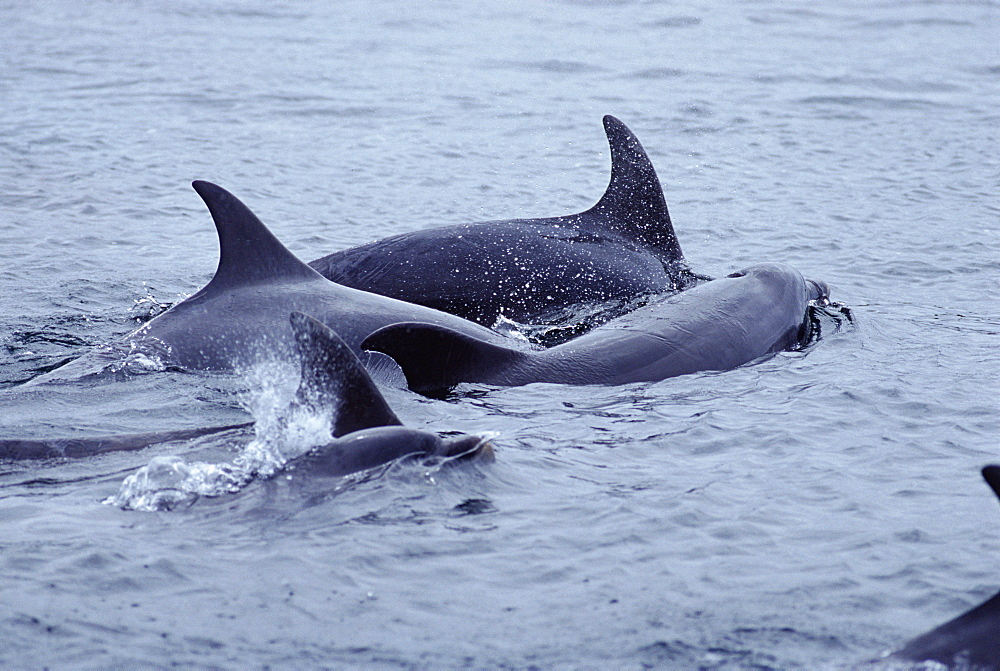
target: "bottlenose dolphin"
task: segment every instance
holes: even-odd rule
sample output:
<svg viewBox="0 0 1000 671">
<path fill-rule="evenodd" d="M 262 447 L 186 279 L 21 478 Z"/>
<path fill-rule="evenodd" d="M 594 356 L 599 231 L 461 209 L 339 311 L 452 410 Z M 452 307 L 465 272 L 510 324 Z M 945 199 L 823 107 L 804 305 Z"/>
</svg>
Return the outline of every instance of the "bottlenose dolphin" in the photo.
<svg viewBox="0 0 1000 671">
<path fill-rule="evenodd" d="M 500 315 L 521 323 L 540 324 L 563 318 L 568 308 L 581 304 L 634 299 L 640 296 L 683 290 L 705 278 L 692 273 L 682 254 L 656 172 L 638 140 L 620 120 L 606 115 L 603 120 L 611 152 L 611 179 L 605 194 L 593 207 L 581 213 L 559 217 L 490 221 L 440 227 L 398 235 L 332 254 L 311 262 L 311 266 L 336 283 L 427 306 L 492 327 Z"/>
<path fill-rule="evenodd" d="M 441 391 L 463 381 L 512 386 L 538 382 L 611 385 L 643 381 L 653 381 L 697 371 L 731 369 L 759 357 L 796 346 L 803 340 L 809 300 L 825 299 L 830 290 L 824 283 L 805 280 L 796 270 L 782 264 L 762 264 L 698 286 L 632 312 L 564 344 L 540 351 L 517 350 L 448 329 L 441 325 L 406 323 L 384 327 L 363 340 L 361 347 L 387 354 L 399 363 L 412 390 L 426 392 Z"/>
<path fill-rule="evenodd" d="M 410 455 L 440 456 L 444 457 L 473 456 L 492 457 L 492 447 L 480 436 L 466 434 L 443 438 L 433 433 L 403 427 L 357 356 L 332 330 L 302 313 L 292 312 L 289 319 L 300 363 L 300 380 L 294 403 L 314 415 L 323 417 L 330 428 L 331 440 L 289 461 L 286 468 L 324 475 L 337 476 L 364 470 Z M 187 439 L 253 425 L 245 423 L 226 426 L 86 438 L 37 440 L 0 440 L 0 459 L 80 458 L 114 451 L 135 450 L 164 442 Z"/>
<path fill-rule="evenodd" d="M 353 351 L 333 330 L 303 313 L 293 312 L 290 318 L 301 360 L 301 379 L 296 402 L 314 412 L 328 415 L 333 441 L 317 447 L 289 462 L 285 469 L 307 470 L 314 474 L 337 476 L 364 470 L 410 455 L 440 456 L 444 457 L 471 456 L 492 457 L 492 446 L 480 436 L 465 435 L 443 438 L 434 433 L 403 427 Z"/>
<path fill-rule="evenodd" d="M 878 664 L 887 663 L 893 668 L 897 668 L 900 661 L 918 663 L 935 662 L 949 668 L 988 670 L 1000 669 L 1000 592 L 988 600 L 950 621 L 912 640 L 899 650 L 879 660 Z M 1000 499 L 1000 466 L 990 465 L 982 468 L 982 474 L 996 496 Z"/>
<path fill-rule="evenodd" d="M 349 346 L 357 352 L 362 339 L 382 326 L 403 321 L 426 321 L 498 344 L 509 340 L 480 325 L 443 312 L 332 283 L 293 255 L 241 201 L 224 189 L 208 182 L 196 180 L 192 185 L 208 206 L 219 234 L 220 256 L 216 274 L 205 287 L 133 332 L 125 340 L 126 346 L 88 354 L 32 382 L 52 381 L 94 373 L 121 360 L 123 354 L 140 352 L 152 356 L 166 365 L 193 371 L 225 371 L 244 367 L 264 357 L 280 358 L 291 356 L 293 336 L 287 320 L 289 312 L 302 311 L 335 328 Z"/>
</svg>

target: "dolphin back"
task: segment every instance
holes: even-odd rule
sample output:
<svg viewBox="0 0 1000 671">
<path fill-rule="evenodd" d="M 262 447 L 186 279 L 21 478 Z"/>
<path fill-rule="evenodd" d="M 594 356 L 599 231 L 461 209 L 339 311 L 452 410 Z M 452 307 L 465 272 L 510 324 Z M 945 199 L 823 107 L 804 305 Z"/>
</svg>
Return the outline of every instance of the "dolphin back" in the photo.
<svg viewBox="0 0 1000 671">
<path fill-rule="evenodd" d="M 937 662 L 949 668 L 954 667 L 980 669 L 1000 669 L 1000 592 L 990 599 L 960 616 L 912 640 L 903 648 L 892 655 L 890 659 L 903 659 L 914 662 Z"/>
</svg>

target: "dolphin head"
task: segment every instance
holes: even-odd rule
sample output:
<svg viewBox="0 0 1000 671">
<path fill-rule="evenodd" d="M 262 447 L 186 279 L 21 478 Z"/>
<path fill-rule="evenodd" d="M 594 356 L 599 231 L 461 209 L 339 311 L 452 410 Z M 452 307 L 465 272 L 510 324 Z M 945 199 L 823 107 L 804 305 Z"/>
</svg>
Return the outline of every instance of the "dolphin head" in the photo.
<svg viewBox="0 0 1000 671">
<path fill-rule="evenodd" d="M 748 276 L 752 276 L 771 281 L 786 280 L 793 276 L 798 278 L 804 283 L 807 301 L 817 301 L 824 304 L 828 302 L 830 291 L 829 285 L 825 281 L 802 278 L 798 271 L 779 263 L 759 263 L 728 275 L 727 278 L 738 278 Z"/>
<path fill-rule="evenodd" d="M 492 435 L 462 434 L 455 436 L 440 439 L 440 445 L 436 454 L 443 456 L 465 459 L 476 458 L 491 462 L 495 456 L 491 441 Z"/>
<path fill-rule="evenodd" d="M 808 300 L 812 300 L 817 301 L 822 304 L 826 304 L 829 302 L 830 288 L 828 284 L 821 280 L 806 279 L 806 285 L 808 296 Z"/>
</svg>

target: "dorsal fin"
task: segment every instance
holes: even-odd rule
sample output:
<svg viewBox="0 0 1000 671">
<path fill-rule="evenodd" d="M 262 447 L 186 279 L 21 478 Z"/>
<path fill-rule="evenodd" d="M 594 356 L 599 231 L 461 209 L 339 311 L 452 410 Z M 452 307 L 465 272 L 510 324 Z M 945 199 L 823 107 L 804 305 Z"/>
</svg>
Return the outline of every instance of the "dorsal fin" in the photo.
<svg viewBox="0 0 1000 671">
<path fill-rule="evenodd" d="M 604 195 L 587 213 L 601 219 L 611 228 L 620 234 L 657 250 L 670 261 L 681 260 L 683 255 L 672 225 L 661 185 L 651 162 L 639 141 L 626 125 L 612 115 L 606 115 L 603 120 L 610 148 L 612 166 L 610 183 Z"/>
<path fill-rule="evenodd" d="M 331 428 L 334 438 L 366 428 L 401 424 L 358 359 L 347 345 L 329 328 L 311 317 L 298 312 L 291 312 L 290 319 L 301 361 L 301 379 L 296 400 L 317 412 L 328 412 L 332 414 Z"/>
<path fill-rule="evenodd" d="M 984 478 L 993 491 L 996 496 L 1000 499 L 1000 466 L 996 465 L 987 465 L 981 471 Z"/>
<path fill-rule="evenodd" d="M 369 335 L 361 344 L 362 349 L 382 352 L 393 358 L 403 370 L 410 390 L 422 392 L 435 392 L 448 389 L 463 381 L 489 381 L 490 376 L 520 362 L 526 355 L 522 352 L 489 343 L 442 326 L 423 323 L 400 323 L 384 327 Z"/>
<path fill-rule="evenodd" d="M 228 191 L 214 184 L 198 180 L 191 184 L 205 202 L 212 216 L 219 235 L 220 251 L 219 264 L 215 275 L 203 291 L 213 288 L 227 288 L 278 279 L 313 279 L 322 277 L 290 252 L 268 229 L 250 209 Z"/>
</svg>

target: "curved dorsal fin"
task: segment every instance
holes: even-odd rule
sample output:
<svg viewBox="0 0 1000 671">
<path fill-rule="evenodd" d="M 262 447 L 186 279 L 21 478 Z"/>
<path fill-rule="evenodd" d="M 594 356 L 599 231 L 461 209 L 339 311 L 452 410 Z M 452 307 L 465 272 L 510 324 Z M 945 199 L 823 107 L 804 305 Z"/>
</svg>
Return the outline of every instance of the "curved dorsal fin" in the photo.
<svg viewBox="0 0 1000 671">
<path fill-rule="evenodd" d="M 639 141 L 626 125 L 612 115 L 606 115 L 603 120 L 609 144 L 612 164 L 610 182 L 605 194 L 587 213 L 603 220 L 604 224 L 619 233 L 648 247 L 657 249 L 670 261 L 683 259 L 683 255 L 672 225 L 661 185 L 651 162 Z"/>
<path fill-rule="evenodd" d="M 332 413 L 331 430 L 335 438 L 366 428 L 401 424 L 358 359 L 347 345 L 329 328 L 311 317 L 298 312 L 291 312 L 290 319 L 301 361 L 301 379 L 296 401 L 316 411 Z"/>
<path fill-rule="evenodd" d="M 313 279 L 322 277 L 290 252 L 268 229 L 250 209 L 228 191 L 214 184 L 201 180 L 192 182 L 193 187 L 205 202 L 212 216 L 219 235 L 220 251 L 219 265 L 213 278 L 205 288 L 228 288 L 276 279 Z"/>
</svg>

